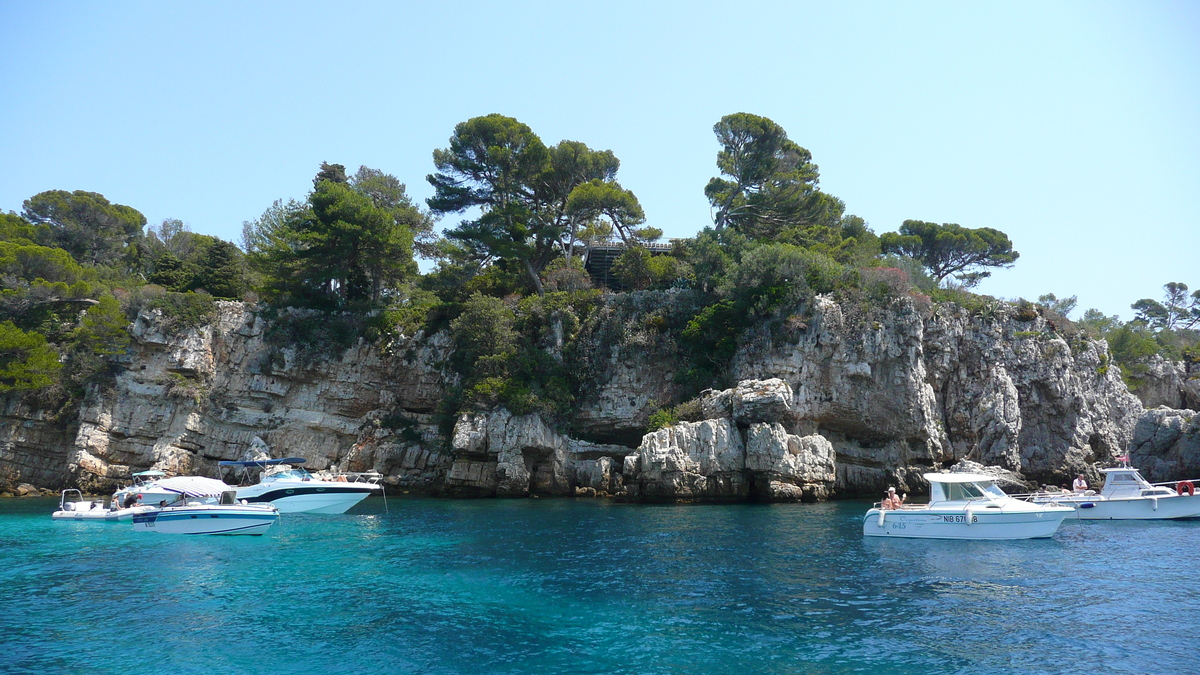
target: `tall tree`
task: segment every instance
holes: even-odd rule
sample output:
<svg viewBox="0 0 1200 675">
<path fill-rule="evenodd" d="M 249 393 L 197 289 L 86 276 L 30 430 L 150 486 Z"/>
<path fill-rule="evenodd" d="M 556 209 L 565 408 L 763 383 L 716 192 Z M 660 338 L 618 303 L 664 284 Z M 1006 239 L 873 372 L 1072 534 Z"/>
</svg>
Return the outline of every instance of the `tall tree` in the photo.
<svg viewBox="0 0 1200 675">
<path fill-rule="evenodd" d="M 1163 286 L 1164 292 L 1164 302 L 1161 303 L 1147 298 L 1139 300 L 1130 306 L 1136 313 L 1136 318 L 1154 328 L 1172 330 L 1178 328 L 1186 329 L 1200 324 L 1200 289 L 1188 294 L 1189 286 L 1181 282 L 1169 282 Z"/>
<path fill-rule="evenodd" d="M 704 190 L 714 210 L 714 229 L 720 231 L 726 227 L 732 227 L 753 238 L 771 238 L 783 228 L 800 225 L 823 224 L 833 228 L 841 217 L 844 207 L 840 200 L 818 191 L 819 173 L 809 151 L 790 140 L 782 127 L 768 118 L 746 113 L 738 113 L 724 116 L 713 128 L 721 147 L 716 163 L 724 177 L 713 177 Z"/>
<path fill-rule="evenodd" d="M 68 251 L 78 261 L 85 264 L 112 265 L 119 261 L 128 245 L 140 236 L 142 227 L 147 223 L 146 218 L 133 207 L 110 203 L 102 194 L 91 192 L 53 190 L 37 194 L 23 203 L 23 215 L 31 223 L 49 225 L 53 244 Z"/>
<path fill-rule="evenodd" d="M 534 190 L 538 180 L 550 167 L 549 153 L 539 137 L 527 125 L 497 113 L 471 119 L 457 125 L 448 148 L 435 150 L 433 156 L 437 173 L 427 176 L 436 193 L 426 201 L 434 214 L 460 213 L 474 207 L 481 209 L 481 215 L 473 220 L 463 220 L 459 226 L 447 232 L 447 236 L 460 242 L 474 255 L 485 263 L 496 258 L 511 260 L 521 267 L 540 294 L 542 286 L 538 272 L 552 258 L 561 230 L 534 216 L 535 199 Z"/>
<path fill-rule="evenodd" d="M 396 224 L 407 227 L 414 235 L 414 251 L 423 257 L 432 258 L 437 254 L 437 237 L 433 229 L 434 220 L 415 205 L 406 193 L 406 186 L 394 176 L 365 166 L 360 166 L 356 174 L 349 179 L 350 186 L 358 192 L 368 197 L 375 206 L 390 213 Z"/>
<path fill-rule="evenodd" d="M 567 213 L 574 223 L 594 223 L 599 220 L 605 220 L 627 246 L 633 246 L 660 238 L 662 233 L 658 228 L 640 227 L 645 221 L 645 215 L 635 195 L 614 180 L 608 181 L 594 179 L 576 186 L 570 193 L 567 204 Z"/>
<path fill-rule="evenodd" d="M 482 265 L 497 264 L 518 268 L 540 295 L 543 291 L 540 273 L 557 254 L 571 255 L 581 228 L 589 224 L 589 218 L 619 214 L 620 227 L 631 228 L 644 218 L 635 196 L 614 182 L 619 162 L 610 151 L 595 151 L 576 141 L 564 141 L 548 149 L 528 126 L 503 115 L 494 114 L 471 119 L 456 126 L 448 148 L 433 152 L 437 172 L 428 177 L 436 192 L 427 202 L 434 214 L 460 213 L 478 207 L 479 217 L 464 221 L 446 234 Z M 572 210 L 572 196 L 579 190 L 605 190 L 606 202 L 578 198 Z"/>
<path fill-rule="evenodd" d="M 199 272 L 191 282 L 192 290 L 203 289 L 216 298 L 238 299 L 247 288 L 246 265 L 243 253 L 234 244 L 217 239 L 205 251 Z"/>
<path fill-rule="evenodd" d="M 259 219 L 243 223 L 243 245 L 252 268 L 262 275 L 264 291 L 321 306 L 377 305 L 398 285 L 417 272 L 413 254 L 413 228 L 431 229 L 429 218 L 415 207 L 396 178 L 365 166 L 348 179 L 342 166 L 323 163 L 314 181 L 315 187 L 306 202 L 277 200 Z"/>
<path fill-rule="evenodd" d="M 886 233 L 879 237 L 883 253 L 899 253 L 921 261 L 932 277 L 939 283 L 951 274 L 970 287 L 991 274 L 986 267 L 1011 268 L 1020 255 L 1012 249 L 1012 243 L 1005 233 L 991 228 L 972 229 L 949 223 L 940 225 L 931 222 L 905 220 L 898 233 Z"/>
<path fill-rule="evenodd" d="M 548 149 L 550 158 L 549 169 L 538 178 L 535 195 L 538 206 L 535 211 L 540 218 L 554 224 L 554 228 L 561 231 L 558 247 L 567 258 L 573 257 L 578 241 L 602 231 L 616 231 L 626 243 L 635 243 L 639 234 L 646 240 L 656 238 L 651 230 L 640 233 L 634 229 L 646 220 L 640 204 L 632 192 L 621 187 L 615 178 L 621 164 L 611 150 L 595 151 L 582 142 L 565 140 Z"/>
<path fill-rule="evenodd" d="M 313 218 L 297 221 L 300 248 L 297 252 L 301 275 L 305 282 L 339 304 L 379 303 L 383 293 L 415 271 L 412 255 L 412 233 L 405 225 L 396 222 L 391 213 L 374 205 L 369 198 L 343 183 L 323 179 L 310 196 Z"/>
</svg>

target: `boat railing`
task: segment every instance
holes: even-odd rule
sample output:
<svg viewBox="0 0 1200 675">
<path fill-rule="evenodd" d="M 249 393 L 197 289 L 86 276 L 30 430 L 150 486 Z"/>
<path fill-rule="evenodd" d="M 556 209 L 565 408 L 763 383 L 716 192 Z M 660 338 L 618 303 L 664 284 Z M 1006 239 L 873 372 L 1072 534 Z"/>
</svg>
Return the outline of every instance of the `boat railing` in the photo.
<svg viewBox="0 0 1200 675">
<path fill-rule="evenodd" d="M 1181 483 L 1190 483 L 1194 486 L 1200 486 L 1200 478 L 1190 478 L 1188 479 L 1184 479 L 1151 483 L 1147 483 L 1151 486 L 1156 487 L 1170 487 L 1174 489 Z"/>
<path fill-rule="evenodd" d="M 1101 495 L 1099 491 L 1089 489 L 1085 491 L 1077 492 L 1069 490 L 1052 491 L 1048 490 L 1044 490 L 1027 493 L 1014 493 L 1007 496 L 1024 501 L 1029 501 L 1039 499 L 1055 499 L 1073 497 L 1092 497 Z"/>
<path fill-rule="evenodd" d="M 364 472 L 335 472 L 323 471 L 316 474 L 319 479 L 337 482 L 379 484 L 383 478 L 383 474 L 374 471 Z"/>
<path fill-rule="evenodd" d="M 928 507 L 928 504 L 903 504 L 898 508 L 890 508 L 883 509 L 882 502 L 874 502 L 873 508 L 890 511 L 907 510 L 920 510 Z"/>
</svg>

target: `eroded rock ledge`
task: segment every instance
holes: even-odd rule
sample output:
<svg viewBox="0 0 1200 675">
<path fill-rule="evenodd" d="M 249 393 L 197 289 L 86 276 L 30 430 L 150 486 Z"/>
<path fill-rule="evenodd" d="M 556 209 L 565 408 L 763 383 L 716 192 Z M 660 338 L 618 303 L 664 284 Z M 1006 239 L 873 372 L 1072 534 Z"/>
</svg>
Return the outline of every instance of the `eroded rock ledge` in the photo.
<svg viewBox="0 0 1200 675">
<path fill-rule="evenodd" d="M 457 376 L 447 367 L 452 345 L 447 333 L 396 336 L 386 348 L 361 343 L 328 360 L 310 364 L 265 340 L 266 322 L 243 303 L 221 302 L 218 321 L 199 329 L 169 332 L 158 313 L 143 314 L 131 327 L 136 347 L 112 389 L 91 391 L 74 420 L 54 420 L 28 398 L 0 397 L 0 492 L 24 484 L 53 489 L 75 486 L 103 493 L 141 469 L 218 476 L 217 461 L 241 458 L 259 435 L 280 455 L 305 457 L 313 469 L 381 472 L 394 489 L 455 496 L 604 495 L 639 501 L 809 500 L 877 493 L 889 484 L 915 493 L 922 473 L 966 460 L 1011 471 L 1031 481 L 1060 484 L 1077 471 L 1090 472 L 1128 451 L 1153 480 L 1200 476 L 1195 412 L 1173 408 L 1146 411 L 1108 364 L 1107 344 L 1057 336 L 1042 319 L 1019 316 L 1002 302 L 973 313 L 952 305 L 922 306 L 903 298 L 884 309 L 846 308 L 822 296 L 801 315 L 751 334 L 731 364 L 737 387 L 702 393 L 689 420 L 644 435 L 646 420 L 662 401 L 678 400 L 679 355 L 668 339 L 634 331 L 614 343 L 596 339 L 588 357 L 595 379 L 566 426 L 579 436 L 552 427 L 536 416 L 515 416 L 502 408 L 463 415 L 450 425 L 433 414 Z M 668 293 L 613 300 L 608 320 L 643 325 L 636 312 L 674 301 Z"/>
</svg>

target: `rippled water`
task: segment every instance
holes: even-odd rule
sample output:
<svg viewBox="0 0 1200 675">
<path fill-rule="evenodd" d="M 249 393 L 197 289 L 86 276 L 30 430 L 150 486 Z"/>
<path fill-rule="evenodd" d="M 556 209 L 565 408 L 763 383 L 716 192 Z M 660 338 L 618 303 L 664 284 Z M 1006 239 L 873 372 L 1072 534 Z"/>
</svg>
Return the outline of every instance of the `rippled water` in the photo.
<svg viewBox="0 0 1200 675">
<path fill-rule="evenodd" d="M 1200 522 L 1067 523 L 1052 540 L 1001 543 L 864 539 L 861 534 L 862 501 L 812 505 L 640 506 L 569 500 L 388 500 L 372 498 L 344 517 L 285 514 L 279 527 L 265 537 L 193 537 L 133 532 L 129 524 L 52 522 L 56 499 L 0 499 L 0 673 L 574 673 L 925 673 L 1048 672 L 1135 673 L 1197 672 L 1200 667 L 1200 604 L 1195 561 L 1200 558 Z"/>
</svg>

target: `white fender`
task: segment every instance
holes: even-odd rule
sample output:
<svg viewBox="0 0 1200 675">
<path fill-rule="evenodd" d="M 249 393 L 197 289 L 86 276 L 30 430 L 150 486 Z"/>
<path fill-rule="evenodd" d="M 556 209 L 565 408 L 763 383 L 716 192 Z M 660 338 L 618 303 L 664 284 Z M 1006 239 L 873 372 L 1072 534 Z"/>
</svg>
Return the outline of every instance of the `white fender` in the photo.
<svg viewBox="0 0 1200 675">
<path fill-rule="evenodd" d="M 1158 498 L 1156 497 L 1150 497 L 1150 500 L 1152 504 L 1152 510 L 1157 511 L 1158 503 Z"/>
<path fill-rule="evenodd" d="M 884 526 L 886 511 L 880 508 L 877 521 L 877 526 L 881 528 Z"/>
<path fill-rule="evenodd" d="M 969 506 L 965 511 L 966 520 L 966 524 L 969 525 L 972 523 L 973 517 L 973 511 Z"/>
</svg>

